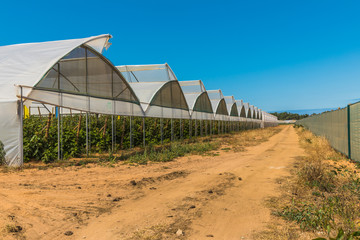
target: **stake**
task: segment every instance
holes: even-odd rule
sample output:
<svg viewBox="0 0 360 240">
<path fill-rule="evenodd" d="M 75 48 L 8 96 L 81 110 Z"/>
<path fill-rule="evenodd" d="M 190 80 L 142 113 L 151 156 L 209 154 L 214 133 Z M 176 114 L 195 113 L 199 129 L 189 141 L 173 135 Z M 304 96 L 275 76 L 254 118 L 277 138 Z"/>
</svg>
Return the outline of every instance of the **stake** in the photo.
<svg viewBox="0 0 360 240">
<path fill-rule="evenodd" d="M 183 134 L 182 123 L 182 119 L 180 119 L 180 137 L 181 141 L 183 138 Z"/>
<path fill-rule="evenodd" d="M 197 120 L 195 118 L 195 137 L 197 137 Z"/>
<path fill-rule="evenodd" d="M 218 120 L 218 136 L 220 133 L 220 120 Z"/>
<path fill-rule="evenodd" d="M 20 165 L 23 165 L 24 161 L 23 156 L 23 113 L 24 109 L 23 100 L 23 89 L 21 85 L 20 87 L 20 91 L 21 95 L 20 102 L 20 114 L 19 112 L 20 118 L 20 139 L 19 143 L 20 159 Z"/>
<path fill-rule="evenodd" d="M 175 140 L 174 139 L 174 135 L 173 137 L 174 134 L 173 125 L 173 120 L 171 117 L 171 141 Z"/>
<path fill-rule="evenodd" d="M 60 107 L 59 111 L 59 115 L 61 126 L 60 138 L 61 142 L 61 153 L 60 157 L 62 161 L 63 158 L 63 120 L 61 116 L 62 110 L 63 108 Z M 61 96 L 61 105 L 62 103 L 62 94 Z"/>
<path fill-rule="evenodd" d="M 193 138 L 192 137 L 192 121 L 190 118 L 189 123 L 189 139 Z"/>
<path fill-rule="evenodd" d="M 88 120 L 89 116 L 88 118 L 88 112 L 86 112 L 86 154 L 88 158 L 89 154 L 89 142 L 88 138 L 89 134 L 88 128 L 88 124 L 89 118 Z"/>
<path fill-rule="evenodd" d="M 131 149 L 133 145 L 132 132 L 132 116 L 130 116 L 130 147 Z"/>
<path fill-rule="evenodd" d="M 114 152 L 114 115 L 112 115 L 112 152 Z"/>
<path fill-rule="evenodd" d="M 163 144 L 163 118 L 160 118 L 160 122 L 161 134 L 161 144 Z"/>
<path fill-rule="evenodd" d="M 143 117 L 143 147 L 145 148 L 146 144 L 145 133 L 146 135 L 145 130 L 145 117 Z"/>
</svg>

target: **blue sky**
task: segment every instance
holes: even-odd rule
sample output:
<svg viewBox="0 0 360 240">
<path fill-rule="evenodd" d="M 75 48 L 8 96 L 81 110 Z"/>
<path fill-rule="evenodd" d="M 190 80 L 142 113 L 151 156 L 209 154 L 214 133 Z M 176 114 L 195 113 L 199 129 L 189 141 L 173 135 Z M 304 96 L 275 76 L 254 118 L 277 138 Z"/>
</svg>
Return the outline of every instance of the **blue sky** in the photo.
<svg viewBox="0 0 360 240">
<path fill-rule="evenodd" d="M 167 62 L 173 69 L 179 80 L 202 79 L 208 89 L 222 89 L 225 95 L 232 95 L 268 111 L 329 108 L 344 106 L 360 99 L 360 1 L 305 0 L 261 1 L 256 0 L 246 1 L 195 1 L 168 1 L 3 1 L 0 11 L 1 32 L 0 45 L 77 38 L 109 33 L 113 35 L 112 46 L 105 54 L 115 65 L 130 64 L 150 64 Z"/>
</svg>

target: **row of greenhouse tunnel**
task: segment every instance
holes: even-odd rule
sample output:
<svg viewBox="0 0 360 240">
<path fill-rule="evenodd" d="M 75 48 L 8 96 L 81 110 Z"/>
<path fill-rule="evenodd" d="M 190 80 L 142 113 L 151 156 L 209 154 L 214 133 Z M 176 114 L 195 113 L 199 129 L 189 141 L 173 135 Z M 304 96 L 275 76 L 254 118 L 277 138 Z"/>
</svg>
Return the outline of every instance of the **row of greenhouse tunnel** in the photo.
<svg viewBox="0 0 360 240">
<path fill-rule="evenodd" d="M 277 118 L 255 106 L 231 96 L 224 96 L 221 90 L 207 90 L 202 80 L 179 80 L 168 64 L 130 65 L 116 66 L 101 53 L 110 46 L 109 40 L 112 36 L 107 34 L 88 38 L 37 43 L 9 45 L 0 47 L 0 140 L 5 152 L 5 163 L 9 165 L 22 165 L 25 161 L 39 158 L 48 162 L 52 158 L 62 159 L 96 151 L 115 151 L 122 149 L 196 137 L 255 128 L 261 128 L 278 125 Z M 40 152 L 38 145 L 45 146 Z M 71 144 L 72 149 L 68 149 Z"/>
</svg>

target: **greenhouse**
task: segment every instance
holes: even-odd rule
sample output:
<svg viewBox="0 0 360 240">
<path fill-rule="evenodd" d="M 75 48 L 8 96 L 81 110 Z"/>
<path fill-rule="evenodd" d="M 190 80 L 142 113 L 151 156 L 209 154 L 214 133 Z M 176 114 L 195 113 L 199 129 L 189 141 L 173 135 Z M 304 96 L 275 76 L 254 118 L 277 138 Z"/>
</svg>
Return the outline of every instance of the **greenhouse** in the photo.
<svg viewBox="0 0 360 240">
<path fill-rule="evenodd" d="M 254 106 L 253 105 L 249 105 L 249 109 L 248 112 L 249 110 L 247 117 L 253 119 L 255 119 Z"/>
<path fill-rule="evenodd" d="M 207 92 L 209 96 L 213 108 L 214 114 L 214 116 L 215 120 L 228 121 L 229 119 L 229 115 L 224 97 L 221 90 L 208 90 Z"/>
<path fill-rule="evenodd" d="M 25 159 L 41 159 L 46 162 L 53 160 L 55 155 L 59 159 L 80 156 L 86 152 L 87 156 L 92 151 L 114 151 L 135 146 L 145 146 L 146 141 L 156 144 L 183 138 L 200 135 L 216 134 L 242 129 L 260 127 L 260 121 L 251 118 L 262 118 L 266 126 L 276 124 L 277 118 L 241 101 L 236 101 L 233 96 L 224 97 L 220 89 L 207 91 L 201 80 L 179 82 L 168 64 L 136 65 L 127 65 L 115 67 L 109 60 L 102 55 L 103 49 L 108 49 L 112 35 L 107 34 L 87 38 L 37 43 L 21 44 L 0 47 L 0 140 L 4 145 L 6 165 L 17 166 L 23 164 L 25 147 Z"/>
<path fill-rule="evenodd" d="M 234 96 L 225 96 L 224 99 L 226 103 L 228 114 L 229 112 L 229 117 L 230 121 L 239 121 L 239 116 L 237 104 L 235 99 Z"/>
<path fill-rule="evenodd" d="M 22 151 L 23 131 L 22 125 L 23 105 L 31 106 L 32 102 L 37 102 L 84 111 L 108 114 L 131 115 L 144 115 L 139 101 L 119 71 L 101 54 L 104 48 L 110 47 L 109 40 L 112 35 L 102 35 L 93 37 L 81 39 L 13 45 L 0 47 L 0 92 L 1 96 L 0 105 L 0 126 L 1 138 L 6 154 L 6 163 L 10 165 L 21 165 L 23 161 Z"/>
<path fill-rule="evenodd" d="M 179 82 L 186 99 L 189 108 L 191 119 L 202 120 L 214 120 L 214 115 L 210 99 L 203 83 L 201 80 L 195 80 L 193 81 L 181 81 Z"/>
<path fill-rule="evenodd" d="M 238 109 L 239 116 L 241 121 L 245 119 L 246 117 L 246 112 L 245 107 L 243 101 L 244 100 L 236 100 L 237 105 Z"/>
<path fill-rule="evenodd" d="M 155 117 L 177 119 L 188 119 L 190 118 L 188 105 L 179 83 L 170 67 L 166 64 L 157 64 L 155 65 L 136 65 L 118 66 L 117 68 L 124 76 L 139 99 L 146 117 Z"/>
</svg>

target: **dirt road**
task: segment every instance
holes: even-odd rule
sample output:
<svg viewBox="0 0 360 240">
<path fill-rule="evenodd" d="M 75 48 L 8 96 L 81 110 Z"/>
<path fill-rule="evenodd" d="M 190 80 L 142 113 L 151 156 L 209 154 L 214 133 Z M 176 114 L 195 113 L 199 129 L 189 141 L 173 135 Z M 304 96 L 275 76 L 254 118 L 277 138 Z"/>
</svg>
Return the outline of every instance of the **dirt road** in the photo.
<svg viewBox="0 0 360 240">
<path fill-rule="evenodd" d="M 264 199 L 278 194 L 278 178 L 289 174 L 287 167 L 299 156 L 304 154 L 298 143 L 298 138 L 292 126 L 281 126 L 282 130 L 268 141 L 256 146 L 249 147 L 243 152 L 235 152 L 224 147 L 218 154 L 211 156 L 193 156 L 180 158 L 172 162 L 137 166 L 120 165 L 113 168 L 97 166 L 62 168 L 42 170 L 33 169 L 17 173 L 0 173 L 0 224 L 6 228 L 19 225 L 24 229 L 13 235 L 3 232 L 1 237 L 11 239 L 15 238 L 32 239 L 205 239 L 252 239 L 253 232 L 263 229 L 270 220 L 270 211 L 264 205 Z"/>
</svg>

